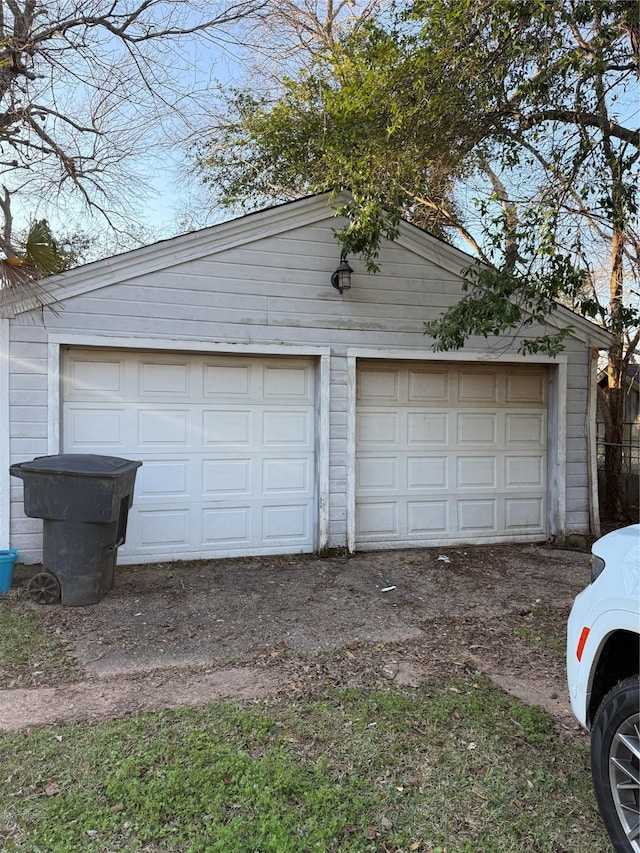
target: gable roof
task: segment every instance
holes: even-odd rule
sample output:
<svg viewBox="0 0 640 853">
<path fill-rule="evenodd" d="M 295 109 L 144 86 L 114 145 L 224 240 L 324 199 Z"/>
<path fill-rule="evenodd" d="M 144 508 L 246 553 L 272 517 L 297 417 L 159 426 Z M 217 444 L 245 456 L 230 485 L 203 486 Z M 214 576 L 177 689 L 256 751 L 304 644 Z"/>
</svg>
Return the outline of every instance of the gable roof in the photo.
<svg viewBox="0 0 640 853">
<path fill-rule="evenodd" d="M 40 301 L 23 299 L 18 296 L 14 300 L 6 299 L 0 316 L 11 317 L 45 304 L 61 303 L 72 297 L 220 252 L 328 219 L 334 216 L 331 194 L 327 193 L 306 197 L 251 213 L 195 231 L 163 240 L 113 256 L 80 266 L 42 280 L 42 297 Z M 415 226 L 402 222 L 397 242 L 422 257 L 459 275 L 463 268 L 474 262 L 474 258 Z M 418 233 L 412 241 L 409 233 L 410 229 Z"/>
<path fill-rule="evenodd" d="M 335 206 L 349 198 L 347 192 L 335 199 L 329 192 L 305 197 L 254 212 L 207 227 L 83 265 L 42 280 L 40 298 L 25 298 L 20 295 L 0 301 L 0 318 L 11 319 L 25 312 L 48 305 L 54 310 L 67 299 L 220 252 L 335 217 Z M 398 234 L 394 242 L 423 259 L 461 277 L 466 268 L 479 263 L 477 258 L 412 224 L 402 220 L 398 224 Z M 558 304 L 556 320 L 553 315 L 549 319 L 550 324 L 559 328 L 570 325 L 587 337 L 595 345 L 606 349 L 610 343 L 610 334 L 592 322 Z"/>
</svg>

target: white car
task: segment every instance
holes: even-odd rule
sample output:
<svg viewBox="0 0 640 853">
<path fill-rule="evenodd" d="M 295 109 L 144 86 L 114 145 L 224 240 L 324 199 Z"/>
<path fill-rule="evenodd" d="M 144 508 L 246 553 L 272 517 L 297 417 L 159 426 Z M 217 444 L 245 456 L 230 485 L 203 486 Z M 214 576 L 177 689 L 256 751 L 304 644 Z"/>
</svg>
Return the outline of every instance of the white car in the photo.
<svg viewBox="0 0 640 853">
<path fill-rule="evenodd" d="M 579 722 L 591 732 L 591 761 L 594 788 L 601 814 L 617 853 L 640 853 L 640 525 L 633 525 L 609 533 L 593 544 L 591 583 L 575 600 L 568 622 L 567 639 L 567 677 L 572 708 Z"/>
</svg>

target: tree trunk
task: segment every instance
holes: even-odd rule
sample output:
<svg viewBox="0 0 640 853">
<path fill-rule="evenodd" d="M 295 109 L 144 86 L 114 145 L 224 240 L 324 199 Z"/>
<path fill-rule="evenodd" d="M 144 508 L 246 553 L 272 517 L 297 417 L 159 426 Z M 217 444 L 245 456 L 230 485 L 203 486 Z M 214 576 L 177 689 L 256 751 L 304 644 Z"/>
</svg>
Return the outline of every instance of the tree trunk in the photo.
<svg viewBox="0 0 640 853">
<path fill-rule="evenodd" d="M 612 240 L 612 264 L 610 278 L 610 301 L 611 327 L 615 338 L 608 352 L 608 385 L 605 396 L 608 410 L 605 429 L 605 484 L 606 488 L 605 517 L 613 521 L 622 521 L 630 517 L 626 505 L 625 483 L 623 477 L 624 400 L 625 396 L 625 382 L 628 360 L 625 356 L 624 325 L 621 319 L 623 300 L 623 263 L 624 233 L 619 229 L 614 229 Z M 614 182 L 614 197 L 618 184 Z"/>
<path fill-rule="evenodd" d="M 604 517 L 608 520 L 617 522 L 627 519 L 625 484 L 623 473 L 624 404 L 624 388 L 609 385 L 604 394 L 608 416 L 605 420 L 605 500 L 603 510 Z"/>
</svg>

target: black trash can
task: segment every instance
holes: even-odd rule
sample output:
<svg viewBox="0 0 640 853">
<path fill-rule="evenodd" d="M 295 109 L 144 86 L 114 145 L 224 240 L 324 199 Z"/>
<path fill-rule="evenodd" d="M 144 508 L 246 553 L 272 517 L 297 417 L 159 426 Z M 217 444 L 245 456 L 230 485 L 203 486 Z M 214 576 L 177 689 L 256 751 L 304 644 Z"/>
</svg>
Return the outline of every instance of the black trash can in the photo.
<svg viewBox="0 0 640 853">
<path fill-rule="evenodd" d="M 128 514 L 132 501 L 136 472 L 143 462 L 93 454 L 61 454 L 39 457 L 31 461 L 15 464 L 10 467 L 11 475 L 21 478 L 24 484 L 24 509 L 27 516 L 43 519 L 43 572 L 31 579 L 28 591 L 37 603 L 54 603 L 58 601 L 65 605 L 77 606 L 95 604 L 109 592 L 114 583 L 117 548 L 125 542 Z"/>
</svg>

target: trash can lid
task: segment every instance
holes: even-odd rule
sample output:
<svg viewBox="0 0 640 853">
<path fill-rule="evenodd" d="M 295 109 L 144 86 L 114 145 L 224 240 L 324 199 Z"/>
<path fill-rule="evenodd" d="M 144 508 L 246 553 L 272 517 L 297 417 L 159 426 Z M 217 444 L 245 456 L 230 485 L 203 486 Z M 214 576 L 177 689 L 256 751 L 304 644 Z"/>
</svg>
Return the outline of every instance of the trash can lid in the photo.
<svg viewBox="0 0 640 853">
<path fill-rule="evenodd" d="M 117 457 L 94 454 L 60 454 L 47 456 L 37 457 L 31 461 L 20 463 L 12 467 L 36 473 L 65 473 L 77 475 L 105 477 L 114 476 L 119 476 L 134 468 L 141 466 L 142 462 Z"/>
</svg>

